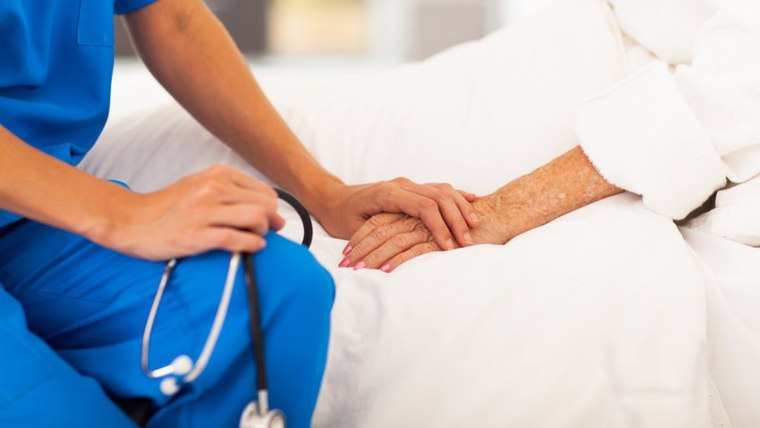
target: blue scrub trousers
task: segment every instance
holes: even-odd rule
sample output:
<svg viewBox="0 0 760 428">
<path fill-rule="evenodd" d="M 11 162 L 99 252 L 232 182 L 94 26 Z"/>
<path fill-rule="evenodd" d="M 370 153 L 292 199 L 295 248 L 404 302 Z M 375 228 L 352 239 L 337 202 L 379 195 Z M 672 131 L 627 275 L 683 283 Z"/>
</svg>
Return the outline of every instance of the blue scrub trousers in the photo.
<svg viewBox="0 0 760 428">
<path fill-rule="evenodd" d="M 165 397 L 159 390 L 160 380 L 150 379 L 142 372 L 140 365 L 141 336 L 165 264 L 135 259 L 98 246 L 78 236 L 24 219 L 0 231 L 0 279 L 6 290 L 20 302 L 26 313 L 29 329 L 41 338 L 82 375 L 96 379 L 112 397 L 125 400 L 142 398 L 151 400 L 156 410 L 147 427 L 237 427 L 242 410 L 255 396 L 255 370 L 248 323 L 248 306 L 242 271 L 238 275 L 226 322 L 209 364 L 201 376 L 172 397 Z M 285 411 L 289 427 L 304 428 L 309 426 L 325 366 L 334 289 L 332 279 L 305 248 L 272 233 L 267 236 L 267 248 L 254 256 L 259 286 L 271 406 Z M 178 355 L 185 354 L 196 360 L 206 339 L 221 296 L 230 256 L 227 252 L 217 251 L 179 261 L 175 269 L 159 310 L 151 340 L 150 368 L 168 365 Z M 95 386 L 80 376 L 80 383 L 85 385 L 80 393 L 75 383 L 65 389 L 46 389 L 35 403 L 11 398 L 0 411 L 0 423 L 6 411 L 30 417 L 46 403 L 81 399 L 83 406 L 113 413 L 113 406 L 103 405 L 102 394 L 98 397 Z M 40 353 L 40 361 L 50 365 L 55 376 L 77 376 L 63 369 L 52 353 Z M 0 354 L 0 366 L 14 360 L 16 356 Z M 60 424 L 36 424 L 31 419 L 29 424 L 0 426 L 69 426 Z M 117 426 L 123 418 L 114 417 L 106 426 Z"/>
<path fill-rule="evenodd" d="M 28 330 L 24 313 L 19 303 L 6 293 L 0 285 L 0 427 L 28 427 L 137 428 L 108 398 L 96 381 L 81 375 L 52 351 L 44 342 Z"/>
</svg>

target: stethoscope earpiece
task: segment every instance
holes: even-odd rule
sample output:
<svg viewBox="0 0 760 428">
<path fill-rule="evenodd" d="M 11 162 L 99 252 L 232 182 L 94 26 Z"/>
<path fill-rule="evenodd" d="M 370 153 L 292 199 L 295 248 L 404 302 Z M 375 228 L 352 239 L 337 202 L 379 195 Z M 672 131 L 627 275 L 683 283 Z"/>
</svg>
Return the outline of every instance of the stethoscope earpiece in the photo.
<svg viewBox="0 0 760 428">
<path fill-rule="evenodd" d="M 191 358 L 187 355 L 180 355 L 174 359 L 171 365 L 173 369 L 173 374 L 178 376 L 182 376 L 186 375 L 192 371 L 193 367 L 193 362 Z"/>
<path fill-rule="evenodd" d="M 175 395 L 179 391 L 180 387 L 178 382 L 176 378 L 172 377 L 168 377 L 161 380 L 160 385 L 160 389 L 161 393 L 168 397 Z"/>
<path fill-rule="evenodd" d="M 167 369 L 169 373 L 160 383 L 160 389 L 163 394 L 167 396 L 173 396 L 179 391 L 180 387 L 178 380 L 175 376 L 180 377 L 187 375 L 193 370 L 193 361 L 188 355 L 180 355 L 174 359 Z"/>
</svg>

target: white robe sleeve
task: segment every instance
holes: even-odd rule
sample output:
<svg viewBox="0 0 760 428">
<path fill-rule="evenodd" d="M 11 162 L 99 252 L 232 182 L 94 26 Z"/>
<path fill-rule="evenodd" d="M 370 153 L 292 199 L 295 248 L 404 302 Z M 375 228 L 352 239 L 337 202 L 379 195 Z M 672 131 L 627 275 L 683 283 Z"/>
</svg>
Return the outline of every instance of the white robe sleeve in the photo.
<svg viewBox="0 0 760 428">
<path fill-rule="evenodd" d="M 625 190 L 642 195 L 644 204 L 652 210 L 675 219 L 681 219 L 701 204 L 716 190 L 725 185 L 726 177 L 735 182 L 743 182 L 760 173 L 760 0 L 725 0 L 709 18 L 701 16 L 712 9 L 704 0 L 618 0 L 613 2 L 622 27 L 633 38 L 660 57 L 673 63 L 690 61 L 690 65 L 680 64 L 674 70 L 664 61 L 655 62 L 604 93 L 582 104 L 578 110 L 576 129 L 582 148 L 601 174 L 611 183 Z M 685 54 L 684 34 L 693 34 L 691 54 Z M 663 33 L 663 22 L 670 22 L 675 38 L 669 39 Z M 646 34 L 648 28 L 660 38 Z M 701 5 L 698 13 L 692 10 L 697 4 Z M 679 9 L 691 12 L 678 14 Z"/>
</svg>

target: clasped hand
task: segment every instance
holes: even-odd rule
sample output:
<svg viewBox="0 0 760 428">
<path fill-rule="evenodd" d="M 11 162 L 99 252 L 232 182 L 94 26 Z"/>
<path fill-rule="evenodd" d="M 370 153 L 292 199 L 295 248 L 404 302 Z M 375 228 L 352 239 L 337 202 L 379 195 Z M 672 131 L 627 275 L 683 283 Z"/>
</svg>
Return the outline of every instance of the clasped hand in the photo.
<svg viewBox="0 0 760 428">
<path fill-rule="evenodd" d="M 390 272 L 409 260 L 424 254 L 442 250 L 427 225 L 420 219 L 406 215 L 382 213 L 372 217 L 353 235 L 344 251 L 344 258 L 339 267 L 344 267 L 379 269 L 385 272 Z M 471 231 L 471 244 L 505 244 L 515 233 L 509 226 L 510 222 L 503 218 L 505 214 L 498 209 L 495 194 L 473 201 L 472 208 L 475 215 L 479 220 L 479 225 Z"/>
</svg>

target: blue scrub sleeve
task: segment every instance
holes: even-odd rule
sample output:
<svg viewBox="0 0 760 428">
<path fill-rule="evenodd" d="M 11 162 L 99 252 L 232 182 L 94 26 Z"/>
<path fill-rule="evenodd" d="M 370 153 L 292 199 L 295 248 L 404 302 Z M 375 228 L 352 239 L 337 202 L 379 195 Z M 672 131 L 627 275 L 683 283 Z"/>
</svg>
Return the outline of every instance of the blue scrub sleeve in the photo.
<svg viewBox="0 0 760 428">
<path fill-rule="evenodd" d="M 158 0 L 115 0 L 114 7 L 114 13 L 120 15 L 127 14 L 135 11 L 151 4 Z"/>
</svg>

